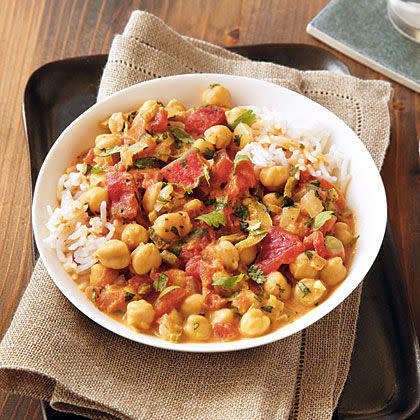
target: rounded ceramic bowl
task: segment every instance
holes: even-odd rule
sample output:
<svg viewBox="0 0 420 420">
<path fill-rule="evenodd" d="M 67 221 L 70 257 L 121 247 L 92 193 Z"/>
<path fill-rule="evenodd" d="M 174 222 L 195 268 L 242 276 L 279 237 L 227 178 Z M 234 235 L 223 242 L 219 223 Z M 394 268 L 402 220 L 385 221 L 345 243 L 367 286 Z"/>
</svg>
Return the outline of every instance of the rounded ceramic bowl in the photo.
<svg viewBox="0 0 420 420">
<path fill-rule="evenodd" d="M 33 201 L 33 225 L 36 241 L 42 260 L 55 283 L 67 299 L 92 320 L 111 331 L 129 339 L 152 346 L 180 351 L 201 352 L 218 352 L 239 350 L 267 344 L 294 334 L 317 321 L 339 305 L 360 283 L 373 263 L 382 242 L 386 223 L 386 199 L 383 185 L 377 169 L 369 153 L 356 135 L 342 120 L 322 106 L 297 93 L 267 82 L 250 78 L 216 74 L 192 74 L 163 78 L 145 82 L 127 88 L 94 105 L 67 127 L 54 144 L 44 162 L 37 180 Z M 56 182 L 76 156 L 93 144 L 95 136 L 100 133 L 98 123 L 114 112 L 135 110 L 144 100 L 151 98 L 165 102 L 175 97 L 186 105 L 200 104 L 200 94 L 210 83 L 220 83 L 231 91 L 233 105 L 253 105 L 286 112 L 291 115 L 320 121 L 329 127 L 338 149 L 351 160 L 350 169 L 352 178 L 346 196 L 349 207 L 355 211 L 357 222 L 357 230 L 360 235 L 357 251 L 347 277 L 327 300 L 294 322 L 276 331 L 261 337 L 231 342 L 213 343 L 171 343 L 152 336 L 136 333 L 98 310 L 86 297 L 64 270 L 55 253 L 42 240 L 48 236 L 46 225 L 48 218 L 46 206 L 56 207 Z"/>
</svg>

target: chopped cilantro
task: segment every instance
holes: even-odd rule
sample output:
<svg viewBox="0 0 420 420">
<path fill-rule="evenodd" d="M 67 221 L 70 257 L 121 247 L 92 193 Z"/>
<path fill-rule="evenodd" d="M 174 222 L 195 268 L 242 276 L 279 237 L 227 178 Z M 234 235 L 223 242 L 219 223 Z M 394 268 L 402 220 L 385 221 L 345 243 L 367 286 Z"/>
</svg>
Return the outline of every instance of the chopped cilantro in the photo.
<svg viewBox="0 0 420 420">
<path fill-rule="evenodd" d="M 227 221 L 226 216 L 224 213 L 217 211 L 213 211 L 207 214 L 203 214 L 195 218 L 197 220 L 201 220 L 207 224 L 209 226 L 216 227 L 214 228 L 219 228 L 220 225 L 225 226 L 226 226 Z"/>
<path fill-rule="evenodd" d="M 310 219 L 306 222 L 304 222 L 304 225 L 309 228 L 311 227 L 313 223 L 313 219 L 312 218 Z"/>
<path fill-rule="evenodd" d="M 234 212 L 235 216 L 242 220 L 244 220 L 248 219 L 249 215 L 249 211 L 248 207 L 242 204 L 241 204 L 237 206 L 234 206 Z"/>
<path fill-rule="evenodd" d="M 320 181 L 318 180 L 312 180 L 314 181 L 310 181 L 309 183 L 316 186 L 316 187 L 320 187 Z"/>
<path fill-rule="evenodd" d="M 271 313 L 273 309 L 273 306 L 269 305 L 265 306 L 262 306 L 261 309 L 267 312 Z"/>
<path fill-rule="evenodd" d="M 315 195 L 318 199 L 322 201 L 322 197 L 321 197 L 317 188 L 313 186 L 306 186 L 305 188 L 308 190 L 313 190 L 315 194 Z"/>
<path fill-rule="evenodd" d="M 153 284 L 153 289 L 157 292 L 161 292 L 165 287 L 169 279 L 169 277 L 164 273 L 160 273 L 158 277 L 156 279 Z"/>
<path fill-rule="evenodd" d="M 301 281 L 297 283 L 297 284 L 299 288 L 302 292 L 303 293 L 303 297 L 305 297 L 308 293 L 309 295 L 310 291 L 308 287 L 303 283 Z"/>
<path fill-rule="evenodd" d="M 212 83 L 214 84 L 210 84 L 208 88 L 211 89 L 212 89 L 217 86 L 220 86 L 220 84 L 216 83 Z"/>
<path fill-rule="evenodd" d="M 185 168 L 189 167 L 187 165 L 187 160 L 184 158 L 182 158 L 181 161 L 182 166 Z"/>
<path fill-rule="evenodd" d="M 234 143 L 237 144 L 235 145 L 239 147 L 240 145 L 241 137 L 243 136 L 239 135 L 235 135 L 234 138 Z"/>
<path fill-rule="evenodd" d="M 247 231 L 248 227 L 249 227 L 249 223 L 246 222 L 241 220 L 240 223 L 240 229 L 243 231 Z"/>
<path fill-rule="evenodd" d="M 233 123 L 229 124 L 228 125 L 231 130 L 234 130 L 239 123 L 244 123 L 248 125 L 250 125 L 255 121 L 256 117 L 252 110 L 248 110 L 243 113 L 237 118 L 235 119 Z"/>
<path fill-rule="evenodd" d="M 257 295 L 254 295 L 254 297 L 258 302 L 262 302 L 262 298 Z"/>
<path fill-rule="evenodd" d="M 182 245 L 192 240 L 192 239 L 200 237 L 208 233 L 208 229 L 204 228 L 199 228 L 197 229 L 192 231 L 181 240 L 177 243 L 180 245 Z"/>
<path fill-rule="evenodd" d="M 193 325 L 193 329 L 195 330 L 199 327 L 199 323 L 198 322 Z"/>
<path fill-rule="evenodd" d="M 298 169 L 297 165 L 291 165 L 290 169 L 289 170 L 290 175 L 293 176 L 297 173 Z"/>
<path fill-rule="evenodd" d="M 139 158 L 134 161 L 134 166 L 139 169 L 147 169 L 155 167 L 157 160 L 155 157 L 141 157 L 143 158 Z"/>
<path fill-rule="evenodd" d="M 203 201 L 204 205 L 207 206 L 215 205 L 217 202 L 218 201 L 214 198 L 209 198 L 211 199 L 207 199 Z"/>
<path fill-rule="evenodd" d="M 203 151 L 203 156 L 208 160 L 213 159 L 214 157 L 215 152 L 209 148 L 207 146 L 204 152 Z"/>
<path fill-rule="evenodd" d="M 168 138 L 168 132 L 166 131 L 162 133 L 162 139 L 164 139 L 164 140 Z"/>
<path fill-rule="evenodd" d="M 94 288 L 92 291 L 91 300 L 96 303 L 97 299 L 96 291 Z"/>
<path fill-rule="evenodd" d="M 126 292 L 125 295 L 125 302 L 129 302 L 130 301 L 134 298 L 135 294 L 128 292 Z"/>
<path fill-rule="evenodd" d="M 178 257 L 180 254 L 182 250 L 182 247 L 180 246 L 170 246 L 169 249 L 170 252 L 174 254 L 174 255 Z"/>
<path fill-rule="evenodd" d="M 101 173 L 104 171 L 103 168 L 99 167 L 95 167 L 88 163 L 87 166 L 87 168 L 84 174 L 85 175 L 86 175 L 91 172 L 92 173 L 96 174 Z"/>
<path fill-rule="evenodd" d="M 258 284 L 263 284 L 267 279 L 267 277 L 260 268 L 254 265 L 251 265 L 248 269 L 248 276 L 254 281 Z"/>
<path fill-rule="evenodd" d="M 313 256 L 311 252 L 309 251 L 304 251 L 304 253 L 309 260 L 311 260 Z"/>
<path fill-rule="evenodd" d="M 120 153 L 122 149 L 122 147 L 120 146 L 114 146 L 114 147 L 106 149 L 107 148 L 101 149 L 102 153 L 95 156 L 99 157 L 107 157 L 117 153 Z"/>
<path fill-rule="evenodd" d="M 319 229 L 329 220 L 334 217 L 334 212 L 332 211 L 324 211 L 315 216 L 314 221 L 313 230 L 315 231 Z"/>
<path fill-rule="evenodd" d="M 287 196 L 283 196 L 283 203 L 281 204 L 281 208 L 294 206 L 294 202 L 291 198 Z"/>
<path fill-rule="evenodd" d="M 234 292 L 230 295 L 223 298 L 225 299 L 231 299 L 237 296 L 241 291 L 242 290 L 238 290 Z"/>
<path fill-rule="evenodd" d="M 227 288 L 232 288 L 234 287 L 243 279 L 244 275 L 243 273 L 239 274 L 240 275 L 229 277 L 218 277 L 213 279 L 212 281 L 212 285 L 218 285 Z"/>
<path fill-rule="evenodd" d="M 173 127 L 169 128 L 169 130 L 174 137 L 178 140 L 183 143 L 192 143 L 195 141 L 194 140 L 191 136 L 181 129 L 177 127 Z"/>
<path fill-rule="evenodd" d="M 210 172 L 207 166 L 203 161 L 200 156 L 199 154 L 198 156 L 199 160 L 203 168 L 204 172 L 204 176 L 209 186 L 210 186 Z"/>
<path fill-rule="evenodd" d="M 170 230 L 172 230 L 170 231 L 176 235 L 176 236 L 180 237 L 179 231 L 178 231 L 177 227 L 173 226 L 171 226 Z"/>
<path fill-rule="evenodd" d="M 252 225 L 248 225 L 247 230 L 249 232 L 250 236 L 257 236 L 268 232 L 268 231 L 264 229 L 260 229 L 261 225 L 261 222 L 259 221 Z"/>
</svg>

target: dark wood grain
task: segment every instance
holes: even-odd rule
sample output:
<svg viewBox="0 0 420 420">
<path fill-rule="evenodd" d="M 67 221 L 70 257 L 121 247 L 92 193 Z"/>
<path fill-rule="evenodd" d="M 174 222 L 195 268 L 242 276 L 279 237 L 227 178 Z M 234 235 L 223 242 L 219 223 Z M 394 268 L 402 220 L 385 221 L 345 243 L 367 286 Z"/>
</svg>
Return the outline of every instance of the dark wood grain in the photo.
<svg viewBox="0 0 420 420">
<path fill-rule="evenodd" d="M 20 114 L 24 86 L 31 72 L 49 61 L 67 57 L 108 52 L 114 34 L 122 31 L 132 11 L 138 9 L 150 11 L 161 18 L 180 33 L 226 46 L 247 44 L 283 42 L 304 43 L 322 46 L 331 51 L 346 63 L 354 75 L 367 79 L 387 79 L 381 75 L 323 45 L 306 34 L 305 29 L 308 22 L 327 4 L 329 0 L 262 0 L 258 1 L 232 0 L 169 0 L 164 1 L 76 0 L 2 0 L 0 18 L 0 100 L 2 111 L 0 115 L 0 222 L 0 267 L 2 274 L 0 281 L 0 303 L 2 310 L 0 320 L 0 335 L 5 333 L 30 276 L 32 268 L 31 247 L 29 161 Z M 394 83 L 395 91 L 391 106 L 392 129 L 391 143 L 382 172 L 388 198 L 389 214 L 407 283 L 418 334 L 420 333 L 420 289 L 416 284 L 420 271 L 420 171 L 418 155 L 418 141 L 420 134 L 420 95 Z M 0 394 L 0 419 L 42 419 L 39 401 L 24 397 Z M 420 419 L 418 413 L 412 419 Z"/>
</svg>

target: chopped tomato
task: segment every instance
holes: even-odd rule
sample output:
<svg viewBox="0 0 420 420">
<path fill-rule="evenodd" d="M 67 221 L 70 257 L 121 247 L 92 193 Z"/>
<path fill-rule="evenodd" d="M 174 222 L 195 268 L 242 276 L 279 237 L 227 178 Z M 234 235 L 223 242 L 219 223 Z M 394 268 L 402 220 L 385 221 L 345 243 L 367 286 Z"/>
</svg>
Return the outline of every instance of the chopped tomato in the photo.
<svg viewBox="0 0 420 420">
<path fill-rule="evenodd" d="M 164 314 L 164 313 L 168 313 L 173 309 L 179 306 L 184 300 L 188 295 L 187 291 L 182 288 L 177 288 L 170 291 L 160 298 L 160 300 L 155 304 L 155 308 L 156 318 Z"/>
<path fill-rule="evenodd" d="M 155 115 L 154 116 L 148 123 L 148 128 L 149 126 L 151 132 L 154 133 L 160 133 L 164 132 L 167 128 L 168 124 L 168 115 L 167 111 L 163 108 L 159 108 Z"/>
<path fill-rule="evenodd" d="M 194 188 L 198 186 L 202 178 L 205 177 L 205 170 L 204 166 L 209 167 L 208 161 L 203 157 L 198 154 L 196 150 L 190 150 L 182 156 L 167 165 L 160 170 L 164 178 L 169 182 L 176 183 L 189 188 Z"/>
<path fill-rule="evenodd" d="M 152 169 L 135 169 L 130 171 L 134 178 L 137 186 L 140 188 L 146 189 L 150 187 L 163 180 L 163 177 L 158 168 L 154 168 Z"/>
<path fill-rule="evenodd" d="M 305 250 L 305 248 L 298 236 L 287 231 L 279 227 L 273 226 L 261 243 L 261 251 L 258 257 L 255 265 L 259 268 L 266 274 L 276 271 L 282 264 L 291 264 L 299 254 Z"/>
<path fill-rule="evenodd" d="M 248 194 L 249 188 L 253 188 L 257 186 L 257 181 L 252 163 L 244 160 L 238 163 L 235 169 L 235 173 L 232 177 L 228 185 L 225 190 L 228 197 L 230 198 L 234 198 L 239 196 Z"/>
<path fill-rule="evenodd" d="M 196 279 L 200 281 L 200 263 L 201 259 L 200 255 L 197 255 L 192 258 L 188 260 L 185 266 L 185 272 L 187 276 L 191 276 Z"/>
<path fill-rule="evenodd" d="M 323 258 L 329 259 L 332 255 L 330 251 L 326 248 L 324 243 L 325 241 L 324 234 L 318 230 L 312 233 L 308 236 L 304 238 L 303 243 L 306 249 L 312 249 L 316 251 L 318 255 L 319 255 Z"/>
<path fill-rule="evenodd" d="M 84 159 L 84 162 L 88 164 L 93 165 L 95 164 L 94 159 L 95 157 L 94 148 L 91 148 Z"/>
<path fill-rule="evenodd" d="M 111 213 L 116 217 L 120 217 L 124 219 L 132 219 L 136 217 L 139 205 L 139 194 L 132 175 L 125 172 L 110 172 L 106 174 L 106 181 L 108 189 L 108 194 L 111 201 Z"/>
<path fill-rule="evenodd" d="M 222 298 L 217 294 L 213 292 L 208 291 L 204 291 L 204 296 L 203 303 L 206 309 L 212 311 L 220 309 L 227 305 L 227 300 Z"/>
<path fill-rule="evenodd" d="M 188 116 L 185 122 L 185 128 L 187 132 L 196 134 L 200 135 L 204 133 L 207 129 L 215 125 L 224 125 L 228 122 L 226 120 L 225 111 L 221 107 L 214 105 L 203 107 L 198 109 Z"/>
<path fill-rule="evenodd" d="M 213 326 L 214 335 L 219 338 L 228 339 L 232 339 L 236 338 L 239 334 L 238 327 L 232 323 L 226 322 L 221 323 L 219 322 L 220 323 L 215 323 Z"/>
<path fill-rule="evenodd" d="M 226 151 L 222 150 L 219 155 L 215 160 L 215 164 L 211 176 L 210 181 L 211 185 L 216 188 L 220 188 L 221 184 L 228 182 L 232 173 L 233 166 L 233 162 L 227 155 Z"/>
<path fill-rule="evenodd" d="M 345 210 L 346 206 L 346 202 L 342 193 L 339 188 L 338 188 L 331 183 L 323 179 L 319 179 L 320 183 L 320 188 L 327 190 L 333 189 L 337 192 L 338 197 L 333 203 L 339 212 L 343 212 Z"/>
<path fill-rule="evenodd" d="M 85 289 L 85 293 L 90 300 L 102 311 L 108 313 L 112 313 L 118 311 L 126 311 L 127 302 L 125 302 L 125 293 L 123 289 L 115 290 L 110 290 L 108 285 L 103 289 L 96 287 L 89 286 Z"/>
<path fill-rule="evenodd" d="M 129 279 L 128 278 L 127 285 L 132 287 L 138 292 L 144 285 L 148 286 L 152 286 L 153 280 L 147 275 L 134 275 L 134 276 Z M 151 290 L 152 289 L 148 290 L 151 291 Z"/>
<path fill-rule="evenodd" d="M 104 287 L 115 282 L 119 275 L 118 271 L 110 268 L 104 267 L 103 272 L 99 280 L 96 284 L 96 286 L 100 287 Z"/>
<path fill-rule="evenodd" d="M 327 221 L 326 221 L 322 227 L 318 229 L 323 234 L 325 235 L 328 232 L 332 232 L 332 231 L 337 220 L 337 218 L 338 217 L 334 216 L 332 218 Z M 313 231 L 313 226 L 312 228 L 312 233 Z"/>
</svg>

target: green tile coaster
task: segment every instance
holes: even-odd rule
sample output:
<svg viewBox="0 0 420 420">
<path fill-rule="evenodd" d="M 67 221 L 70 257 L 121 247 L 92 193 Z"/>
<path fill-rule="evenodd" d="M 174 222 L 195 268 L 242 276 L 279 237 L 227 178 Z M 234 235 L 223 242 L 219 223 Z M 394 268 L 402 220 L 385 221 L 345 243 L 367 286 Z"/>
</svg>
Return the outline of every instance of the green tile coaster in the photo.
<svg viewBox="0 0 420 420">
<path fill-rule="evenodd" d="M 420 44 L 406 38 L 394 28 L 388 18 L 386 0 L 333 0 L 307 25 L 307 32 L 316 38 L 346 55 L 402 84 L 415 91 L 420 93 Z"/>
</svg>

